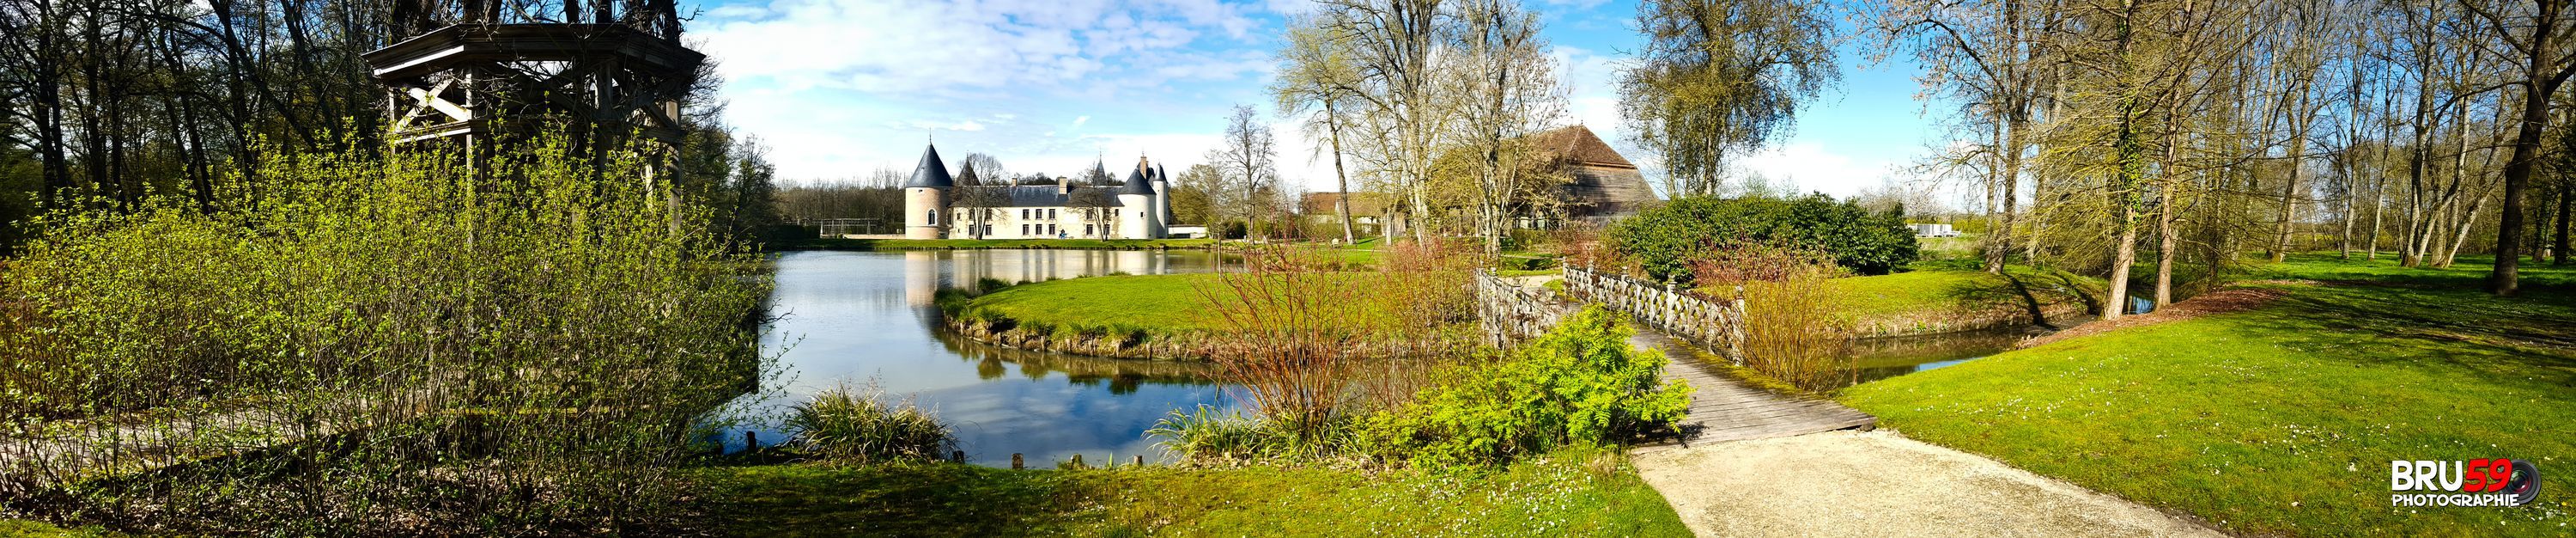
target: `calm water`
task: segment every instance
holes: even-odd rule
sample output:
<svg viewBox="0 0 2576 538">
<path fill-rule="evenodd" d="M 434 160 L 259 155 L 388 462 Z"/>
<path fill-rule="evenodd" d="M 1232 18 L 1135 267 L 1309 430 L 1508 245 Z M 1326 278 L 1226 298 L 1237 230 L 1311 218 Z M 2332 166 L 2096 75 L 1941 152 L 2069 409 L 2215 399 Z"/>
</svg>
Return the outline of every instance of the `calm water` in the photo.
<svg viewBox="0 0 2576 538">
<path fill-rule="evenodd" d="M 863 384 L 872 379 L 891 397 L 909 396 L 954 426 L 970 462 L 1007 467 L 1012 453 L 1025 453 L 1030 466 L 1044 466 L 1079 453 L 1092 462 L 1162 454 L 1141 434 L 1169 412 L 1205 404 L 1227 406 L 1221 386 L 1209 383 L 1195 364 L 1081 357 L 1000 348 L 957 339 L 939 330 L 932 297 L 937 288 L 970 285 L 984 277 L 1017 282 L 1115 273 L 1154 274 L 1208 271 L 1215 255 L 1199 251 L 980 250 L 901 252 L 796 252 L 777 256 L 772 312 L 785 317 L 771 324 L 763 347 L 773 353 L 784 349 L 785 389 L 762 402 L 767 405 L 793 403 L 839 383 Z M 784 438 L 775 428 L 754 428 L 765 446 Z M 727 432 L 728 449 L 740 448 L 741 432 Z"/>
<path fill-rule="evenodd" d="M 1859 370 L 1858 377 L 1861 383 L 1949 366 L 2007 351 L 2026 338 L 2047 334 L 2049 330 L 2033 326 L 1919 336 L 1863 339 L 1853 342 L 1852 350 Z M 2152 300 L 2133 296 L 2128 298 L 2128 315 L 2153 312 L 2156 306 Z M 2088 318 L 2059 322 L 2061 328 L 2092 321 Z"/>
<path fill-rule="evenodd" d="M 2009 350 L 2022 339 L 2045 332 L 2022 328 L 1918 336 L 1862 339 L 1852 342 L 1852 350 L 1859 370 L 1858 377 L 1861 383 L 1949 366 Z"/>
</svg>

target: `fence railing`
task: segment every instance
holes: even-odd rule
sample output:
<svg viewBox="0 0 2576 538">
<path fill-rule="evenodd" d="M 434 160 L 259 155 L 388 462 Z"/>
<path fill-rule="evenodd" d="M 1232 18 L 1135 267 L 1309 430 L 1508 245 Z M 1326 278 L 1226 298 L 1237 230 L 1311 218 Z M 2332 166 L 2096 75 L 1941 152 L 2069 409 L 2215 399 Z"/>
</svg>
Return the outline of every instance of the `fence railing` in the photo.
<svg viewBox="0 0 2576 538">
<path fill-rule="evenodd" d="M 1477 315 L 1485 342 L 1496 347 L 1507 347 L 1543 333 L 1554 327 L 1571 308 L 1554 297 L 1547 289 L 1535 286 L 1525 286 L 1494 275 L 1482 268 L 1474 272 L 1477 301 Z"/>
<path fill-rule="evenodd" d="M 1684 339 L 1716 352 L 1741 365 L 1744 333 L 1744 300 L 1715 298 L 1686 289 L 1678 289 L 1670 283 L 1656 283 L 1569 264 L 1563 271 L 1568 294 L 1578 301 L 1599 303 L 1629 314 L 1639 322 L 1653 327 L 1671 336 Z M 1740 287 L 1736 295 L 1743 296 Z"/>
</svg>

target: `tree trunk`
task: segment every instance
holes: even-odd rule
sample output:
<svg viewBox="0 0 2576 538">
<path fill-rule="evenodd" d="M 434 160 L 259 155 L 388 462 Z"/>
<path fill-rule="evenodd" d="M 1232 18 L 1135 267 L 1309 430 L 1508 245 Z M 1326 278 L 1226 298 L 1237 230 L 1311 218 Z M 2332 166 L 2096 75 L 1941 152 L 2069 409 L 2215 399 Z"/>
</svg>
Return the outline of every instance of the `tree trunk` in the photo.
<svg viewBox="0 0 2576 538">
<path fill-rule="evenodd" d="M 2458 252 L 2469 236 L 2475 222 L 2489 198 L 2489 193 L 2482 192 L 2471 204 L 2465 216 L 2458 219 L 2456 223 L 2457 231 L 2438 263 L 2437 268 L 2450 268 Z"/>
<path fill-rule="evenodd" d="M 2504 168 L 2504 193 L 2494 262 L 2488 282 L 2489 291 L 2496 296 L 2512 296 L 2518 292 L 2518 273 L 2524 223 L 2523 208 L 2525 193 L 2539 157 L 2543 126 L 2547 124 L 2550 98 L 2571 73 L 2576 73 L 2576 65 L 2559 66 L 2565 61 L 2555 56 L 2558 52 L 2551 38 L 2564 29 L 2560 19 L 2566 5 L 2563 1 L 2539 0 L 2539 7 L 2533 21 L 2529 45 L 2521 113 L 2511 159 Z"/>
<path fill-rule="evenodd" d="M 2296 203 L 2304 181 L 2308 132 L 2310 124 L 2309 92 L 2304 83 L 2299 92 L 2298 102 L 2293 112 L 2300 115 L 2292 120 L 2293 129 L 2291 150 L 2289 154 L 2291 167 L 2287 183 L 2281 193 L 2275 241 L 2271 247 L 2270 260 L 2275 263 L 2282 262 L 2291 246 Z"/>
<path fill-rule="evenodd" d="M 1328 139 L 1333 156 L 1338 192 L 1336 209 L 1339 212 L 1344 244 L 1356 244 L 1353 218 L 1349 198 L 1350 192 L 1341 152 L 1338 115 L 1334 104 L 1331 99 L 1324 99 L 1324 108 Z"/>
<path fill-rule="evenodd" d="M 2562 177 L 2558 180 L 2560 189 L 2557 197 L 2556 226 L 2551 252 L 2553 265 L 2563 266 L 2570 264 L 2571 228 L 2570 221 L 2572 204 L 2576 204 L 2576 178 Z"/>
<path fill-rule="evenodd" d="M 2115 241 L 2106 302 L 2100 319 L 2107 321 L 2120 319 L 2125 314 L 2131 265 L 2135 262 L 2140 178 L 2144 165 L 2136 124 L 2139 117 L 2137 88 L 2122 88 L 2116 139 L 2114 145 L 2119 170 L 2114 175 L 2113 195 L 2119 207 L 2114 236 Z M 2124 71 L 2130 68 L 2130 47 L 2136 21 L 2136 0 L 2124 0 L 2114 55 L 2120 59 L 2120 68 Z"/>
</svg>

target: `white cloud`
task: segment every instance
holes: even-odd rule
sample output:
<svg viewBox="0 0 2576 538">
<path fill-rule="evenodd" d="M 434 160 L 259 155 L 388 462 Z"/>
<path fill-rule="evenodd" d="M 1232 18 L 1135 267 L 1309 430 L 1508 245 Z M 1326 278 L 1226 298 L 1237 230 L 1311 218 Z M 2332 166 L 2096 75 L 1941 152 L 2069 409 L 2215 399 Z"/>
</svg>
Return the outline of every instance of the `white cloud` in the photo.
<svg viewBox="0 0 2576 538">
<path fill-rule="evenodd" d="M 1216 132 L 1223 102 L 1248 98 L 1232 88 L 1254 86 L 1268 72 L 1269 35 L 1255 30 L 1277 22 L 1261 5 L 1202 0 L 759 0 L 711 8 L 693 27 L 692 41 L 717 62 L 730 124 L 770 140 L 783 178 L 848 178 L 880 165 L 911 166 L 926 131 L 938 131 L 942 154 L 989 153 L 1002 157 L 1015 171 L 1065 173 L 1076 169 L 1051 166 L 1077 160 L 1086 167 L 1095 151 L 1173 154 L 1194 162 L 1204 147 L 1168 148 L 1119 147 L 1143 143 L 1183 143 L 1167 133 Z M 1217 84 L 1219 92 L 1183 92 L 1182 87 Z"/>
<path fill-rule="evenodd" d="M 933 130 L 967 132 L 983 131 L 987 127 L 983 124 L 973 120 L 968 120 L 951 123 L 944 123 L 927 120 L 912 120 L 893 125 L 907 127 L 913 130 Z"/>
<path fill-rule="evenodd" d="M 1113 61 L 1146 61 L 1156 65 L 1188 65 L 1200 62 L 1185 48 L 1205 32 L 1241 38 L 1257 24 L 1237 7 L 1209 0 L 1121 1 L 1099 0 L 1027 0 L 896 2 L 872 0 L 775 0 L 763 5 L 735 5 L 713 10 L 694 35 L 704 43 L 702 49 L 721 60 L 719 69 L 729 81 L 768 79 L 787 87 L 824 86 L 873 91 L 914 91 L 1040 87 L 1080 80 L 1097 72 L 1125 69 Z"/>
<path fill-rule="evenodd" d="M 1827 149 L 1824 145 L 1808 142 L 1794 142 L 1761 150 L 1738 160 L 1732 166 L 1740 170 L 1759 174 L 1768 180 L 1772 188 L 1796 193 L 1821 192 L 1839 197 L 1848 197 L 1898 178 L 1898 163 L 1881 158 L 1855 157 Z"/>
</svg>

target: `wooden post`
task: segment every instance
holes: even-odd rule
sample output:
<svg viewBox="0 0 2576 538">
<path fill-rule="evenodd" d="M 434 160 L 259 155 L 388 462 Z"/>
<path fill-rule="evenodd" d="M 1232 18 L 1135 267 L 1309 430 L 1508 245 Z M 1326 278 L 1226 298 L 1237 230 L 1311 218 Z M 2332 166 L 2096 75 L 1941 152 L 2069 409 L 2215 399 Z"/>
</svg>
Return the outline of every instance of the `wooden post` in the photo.
<svg viewBox="0 0 2576 538">
<path fill-rule="evenodd" d="M 1011 457 L 1011 468 L 1014 470 L 1020 470 L 1024 469 L 1024 465 L 1023 454 L 1019 453 L 1013 453 Z"/>
<path fill-rule="evenodd" d="M 1082 457 L 1083 456 L 1078 453 L 1072 456 L 1071 462 L 1074 469 L 1083 469 L 1084 465 Z"/>
<path fill-rule="evenodd" d="M 1141 454 L 1134 456 L 1134 465 L 1140 467 L 1144 465 L 1144 460 Z"/>
</svg>

